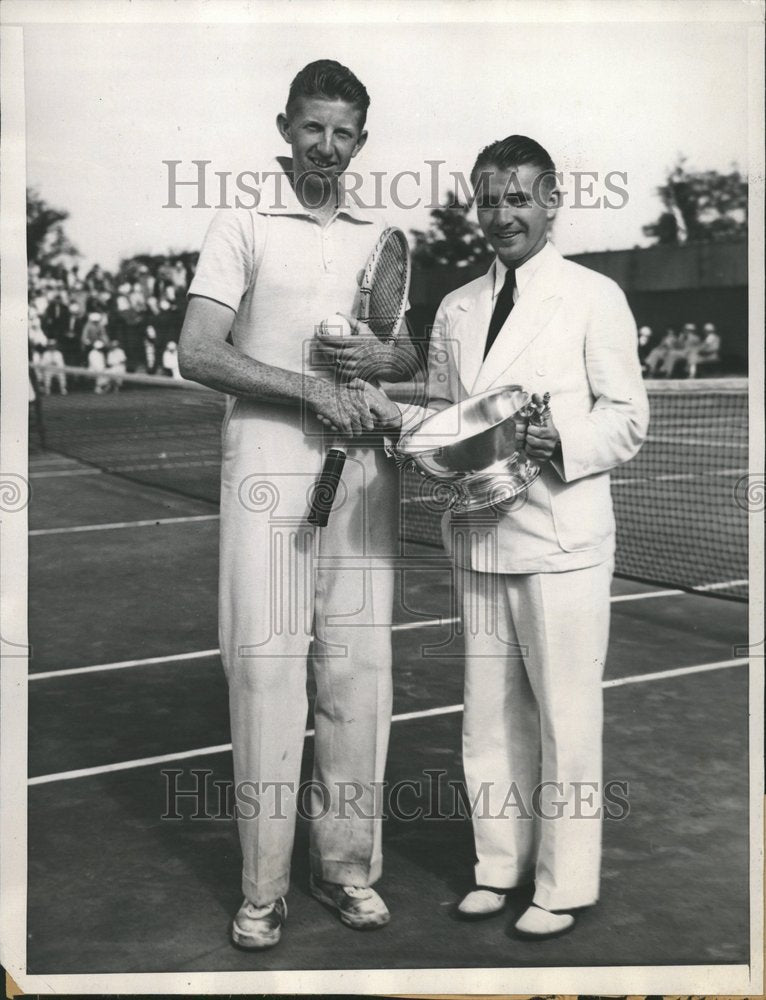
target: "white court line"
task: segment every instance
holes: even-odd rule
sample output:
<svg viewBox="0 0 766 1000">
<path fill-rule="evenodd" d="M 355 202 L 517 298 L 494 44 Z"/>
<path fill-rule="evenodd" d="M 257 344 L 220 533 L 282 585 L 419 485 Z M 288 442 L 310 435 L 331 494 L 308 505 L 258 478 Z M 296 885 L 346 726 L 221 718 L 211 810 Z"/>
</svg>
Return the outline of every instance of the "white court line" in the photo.
<svg viewBox="0 0 766 1000">
<path fill-rule="evenodd" d="M 166 518 L 158 518 L 133 521 L 93 524 L 42 529 L 35 529 L 28 532 L 29 536 L 40 536 L 128 528 L 207 521 L 220 519 L 218 514 L 207 514 L 209 515 L 182 516 Z"/>
<path fill-rule="evenodd" d="M 613 596 L 610 599 L 612 603 L 685 594 L 689 596 L 694 596 L 694 591 L 705 592 L 744 586 L 749 583 L 749 579 L 737 579 L 695 586 L 689 590 L 672 589 Z"/>
<path fill-rule="evenodd" d="M 629 676 L 603 682 L 602 687 L 606 689 L 632 684 L 688 675 L 745 665 L 749 662 L 747 658 L 739 658 L 688 667 L 679 668 L 647 674 Z"/>
<path fill-rule="evenodd" d="M 670 589 L 666 590 L 652 591 L 619 595 L 610 596 L 610 601 L 613 603 L 628 601 L 645 599 L 679 595 L 687 592 L 676 589 Z"/>
<path fill-rule="evenodd" d="M 697 586 L 695 589 L 699 591 L 712 591 L 737 586 L 743 586 L 749 583 L 749 579 L 742 579 L 738 580 L 728 581 Z"/>
<path fill-rule="evenodd" d="M 79 460 L 72 457 L 61 455 L 47 454 L 44 456 L 30 456 L 29 463 L 30 468 L 53 466 L 62 466 L 79 467 Z"/>
<path fill-rule="evenodd" d="M 28 674 L 28 681 L 34 681 L 97 672 L 168 663 L 217 656 L 221 651 L 217 648 L 212 649 L 140 659 L 136 659 L 82 667 Z"/>
<path fill-rule="evenodd" d="M 29 682 L 97 672 L 101 672 L 212 657 L 220 654 L 220 648 L 167 655 L 142 659 L 135 659 L 95 665 L 34 673 L 28 675 Z M 610 598 L 611 603 L 681 595 L 694 596 L 685 590 L 660 590 L 622 595 L 615 595 Z M 460 617 L 447 617 L 391 625 L 392 631 L 406 631 L 458 623 Z M 748 584 L 748 580 L 739 580 L 707 585 L 696 589 L 703 590 L 711 590 Z"/>
<path fill-rule="evenodd" d="M 29 472 L 29 479 L 38 478 L 43 478 L 73 476 L 98 475 L 102 474 L 102 470 L 95 468 L 78 468 L 74 469 Z"/>
<path fill-rule="evenodd" d="M 112 764 L 43 775 L 28 779 L 28 785 L 38 785 L 127 770 L 196 757 L 227 752 L 231 750 L 230 743 L 174 753 L 120 762 Z M 680 668 L 648 674 L 625 677 L 603 682 L 602 687 L 606 689 L 630 684 L 647 682 L 740 666 L 748 663 L 747 658 L 742 658 Z M 450 714 L 457 714 L 463 710 L 463 704 L 447 706 L 399 714 L 392 717 L 392 722 L 398 722 Z M 305 736 L 314 736 L 314 729 L 305 730 Z"/>
<path fill-rule="evenodd" d="M 404 623 L 392 624 L 392 631 L 405 631 L 414 630 L 425 627 L 432 627 L 447 624 L 453 624 L 460 621 L 460 617 L 446 617 L 448 618 L 427 619 Z"/>
</svg>

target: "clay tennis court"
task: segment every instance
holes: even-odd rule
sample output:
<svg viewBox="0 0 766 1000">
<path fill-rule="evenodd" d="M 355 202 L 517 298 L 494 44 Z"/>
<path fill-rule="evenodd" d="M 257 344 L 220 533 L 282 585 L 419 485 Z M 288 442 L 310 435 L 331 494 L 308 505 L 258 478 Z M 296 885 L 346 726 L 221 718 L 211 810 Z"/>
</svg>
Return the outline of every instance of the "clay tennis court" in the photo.
<svg viewBox="0 0 766 1000">
<path fill-rule="evenodd" d="M 179 800 L 180 819 L 166 819 L 168 770 L 179 771 L 178 787 L 191 788 L 196 770 L 219 782 L 232 781 L 226 685 L 217 651 L 217 508 L 213 496 L 191 495 L 216 474 L 215 422 L 208 438 L 164 431 L 163 409 L 142 395 L 133 431 L 124 427 L 127 391 L 103 399 L 98 414 L 71 416 L 86 404 L 84 393 L 46 400 L 47 450 L 31 435 L 30 586 L 28 972 L 33 973 L 380 968 L 577 966 L 746 963 L 748 958 L 748 744 L 747 609 L 742 578 L 712 564 L 693 593 L 675 586 L 614 579 L 611 649 L 605 677 L 605 781 L 626 782 L 629 813 L 604 823 L 602 900 L 582 915 L 574 932 L 560 940 L 526 943 L 512 937 L 513 921 L 529 900 L 529 889 L 516 890 L 504 915 L 473 925 L 456 921 L 452 907 L 472 883 L 472 834 L 467 816 L 429 818 L 427 772 L 439 772 L 444 788 L 462 779 L 460 752 L 462 668 L 446 559 L 437 546 L 407 543 L 394 614 L 395 715 L 386 777 L 390 787 L 404 782 L 399 811 L 384 822 L 385 873 L 379 887 L 393 914 L 390 926 L 372 935 L 349 931 L 308 895 L 307 822 L 299 819 L 286 933 L 278 949 L 260 953 L 237 952 L 228 942 L 229 921 L 239 906 L 240 858 L 235 822 L 229 818 L 191 819 L 195 803 Z M 108 472 L 92 451 L 73 458 L 62 437 L 72 419 L 90 431 L 94 450 L 111 424 L 124 441 L 120 469 Z M 701 550 L 719 522 L 693 516 L 689 542 Z M 726 454 L 718 478 L 729 496 L 741 455 Z M 310 777 L 311 735 L 307 736 L 304 777 Z M 662 547 L 659 520 L 650 546 Z M 211 784 L 210 812 L 219 809 Z M 152 432 L 135 439 L 138 424 Z"/>
</svg>

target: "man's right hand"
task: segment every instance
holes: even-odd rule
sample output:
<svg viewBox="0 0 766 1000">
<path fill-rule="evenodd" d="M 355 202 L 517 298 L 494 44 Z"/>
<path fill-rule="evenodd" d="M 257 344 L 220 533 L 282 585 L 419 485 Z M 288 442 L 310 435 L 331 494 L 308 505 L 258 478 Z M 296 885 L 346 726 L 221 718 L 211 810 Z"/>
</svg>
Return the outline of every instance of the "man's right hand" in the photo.
<svg viewBox="0 0 766 1000">
<path fill-rule="evenodd" d="M 365 397 L 364 384 L 358 381 L 347 384 L 339 384 L 328 380 L 316 379 L 312 385 L 306 401 L 314 410 L 319 420 L 329 428 L 343 437 L 356 437 L 374 429 L 375 422 Z"/>
</svg>

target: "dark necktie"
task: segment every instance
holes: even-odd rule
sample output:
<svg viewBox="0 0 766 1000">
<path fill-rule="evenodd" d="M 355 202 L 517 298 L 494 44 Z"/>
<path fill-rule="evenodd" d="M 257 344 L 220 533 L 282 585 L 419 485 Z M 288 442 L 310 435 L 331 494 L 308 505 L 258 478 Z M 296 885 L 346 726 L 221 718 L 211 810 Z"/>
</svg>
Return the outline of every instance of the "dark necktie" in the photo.
<svg viewBox="0 0 766 1000">
<path fill-rule="evenodd" d="M 509 268 L 506 272 L 504 283 L 497 299 L 490 323 L 484 350 L 483 358 L 485 359 L 512 309 L 514 304 L 513 296 L 515 287 L 515 270 Z"/>
</svg>

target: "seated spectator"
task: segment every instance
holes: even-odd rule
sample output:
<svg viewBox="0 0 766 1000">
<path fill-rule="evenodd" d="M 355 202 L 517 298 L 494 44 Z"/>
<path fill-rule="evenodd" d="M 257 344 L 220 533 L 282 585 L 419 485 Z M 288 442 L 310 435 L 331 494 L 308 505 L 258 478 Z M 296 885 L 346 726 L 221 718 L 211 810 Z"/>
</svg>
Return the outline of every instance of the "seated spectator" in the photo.
<svg viewBox="0 0 766 1000">
<path fill-rule="evenodd" d="M 696 323 L 686 323 L 678 337 L 676 347 L 669 350 L 666 355 L 660 374 L 670 379 L 675 375 L 677 365 L 681 365 L 681 378 L 689 374 L 690 359 L 693 358 L 700 343 L 700 338 L 697 332 Z"/>
<path fill-rule="evenodd" d="M 63 370 L 59 372 L 51 371 L 49 366 L 64 369 L 64 357 L 55 339 L 49 339 L 46 346 L 41 355 L 41 363 L 45 368 L 42 373 L 43 391 L 46 396 L 50 395 L 52 384 L 57 383 L 59 393 L 63 396 L 67 395 L 67 387 L 66 374 Z"/>
<path fill-rule="evenodd" d="M 646 367 L 646 361 L 651 349 L 652 331 L 649 326 L 641 326 L 638 331 L 638 351 L 639 359 L 642 365 L 644 371 Z"/>
<path fill-rule="evenodd" d="M 180 379 L 181 377 L 178 360 L 177 351 L 177 344 L 173 341 L 169 341 L 167 344 L 163 353 L 162 363 L 165 374 L 175 379 Z"/>
<path fill-rule="evenodd" d="M 176 290 L 182 294 L 186 291 L 188 284 L 188 273 L 181 259 L 177 259 L 172 272 L 172 281 Z"/>
<path fill-rule="evenodd" d="M 28 339 L 33 362 L 40 363 L 42 353 L 47 344 L 47 338 L 43 332 L 38 311 L 34 304 L 30 304 L 28 308 Z"/>
<path fill-rule="evenodd" d="M 70 291 L 70 308 L 76 304 L 79 308 L 81 314 L 85 313 L 87 306 L 88 292 L 82 281 L 78 281 L 74 287 Z"/>
<path fill-rule="evenodd" d="M 155 374 L 157 370 L 157 353 L 156 332 L 153 326 L 147 325 L 145 329 L 143 343 L 145 365 L 145 369 L 148 374 Z"/>
<path fill-rule="evenodd" d="M 69 326 L 70 310 L 66 301 L 66 293 L 62 291 L 57 291 L 48 305 L 43 321 L 43 327 L 49 338 L 54 339 L 62 337 L 66 332 Z"/>
<path fill-rule="evenodd" d="M 104 372 L 106 368 L 106 358 L 104 352 L 104 343 L 100 340 L 96 340 L 92 344 L 88 353 L 88 369 L 93 372 L 98 373 Z M 109 379 L 103 376 L 97 374 L 94 383 L 94 393 L 101 394 L 108 391 L 109 383 Z"/>
<path fill-rule="evenodd" d="M 114 374 L 125 374 L 127 370 L 127 357 L 118 339 L 113 339 L 108 344 L 106 352 L 106 366 L 108 371 Z M 122 379 L 115 378 L 110 381 L 110 387 L 115 391 L 119 391 L 122 385 Z"/>
<path fill-rule="evenodd" d="M 131 307 L 129 299 L 131 288 L 129 283 L 125 282 L 120 285 L 117 290 L 117 294 L 115 300 L 115 308 L 118 313 L 123 313 L 128 311 Z"/>
<path fill-rule="evenodd" d="M 672 328 L 667 328 L 665 334 L 659 344 L 650 351 L 646 359 L 644 366 L 645 373 L 650 377 L 656 377 L 658 373 L 658 369 L 664 365 L 669 354 L 677 350 L 679 342 L 678 336 Z"/>
<path fill-rule="evenodd" d="M 151 274 L 148 267 L 144 265 L 139 266 L 138 281 L 140 285 L 145 299 L 147 299 L 153 295 L 155 284 L 155 279 Z"/>
<path fill-rule="evenodd" d="M 713 323 L 706 323 L 703 328 L 704 338 L 689 357 L 689 374 L 691 378 L 696 377 L 699 368 L 711 368 L 720 364 L 720 353 L 721 339 Z"/>
<path fill-rule="evenodd" d="M 159 266 L 157 274 L 157 280 L 155 288 L 155 297 L 162 298 L 167 287 L 173 284 L 173 268 L 169 261 L 165 261 Z"/>
<path fill-rule="evenodd" d="M 99 311 L 94 311 L 89 313 L 81 334 L 81 343 L 83 351 L 87 352 L 95 345 L 96 341 L 102 341 L 106 331 L 106 319 L 104 314 Z"/>
<path fill-rule="evenodd" d="M 79 265 L 75 264 L 67 271 L 65 278 L 66 284 L 70 291 L 75 289 L 80 282 L 79 271 Z"/>
<path fill-rule="evenodd" d="M 85 284 L 91 292 L 98 292 L 105 288 L 108 282 L 107 276 L 100 265 L 94 265 L 85 277 Z"/>
<path fill-rule="evenodd" d="M 159 301 L 159 311 L 152 324 L 156 330 L 159 348 L 163 350 L 166 345 L 171 341 L 177 342 L 180 331 L 179 315 L 178 310 L 172 308 L 170 303 L 164 298 Z"/>
<path fill-rule="evenodd" d="M 46 292 L 40 287 L 36 292 L 32 300 L 32 304 L 37 312 L 38 317 L 42 318 L 47 310 L 49 302 Z"/>
<path fill-rule="evenodd" d="M 137 313 L 142 313 L 146 308 L 146 299 L 141 284 L 137 282 L 130 287 L 128 297 L 131 308 Z"/>
<path fill-rule="evenodd" d="M 62 335 L 58 338 L 66 365 L 75 367 L 82 364 L 82 333 L 86 321 L 81 306 L 78 301 L 72 301 L 69 308 L 70 315 L 67 327 Z"/>
</svg>

